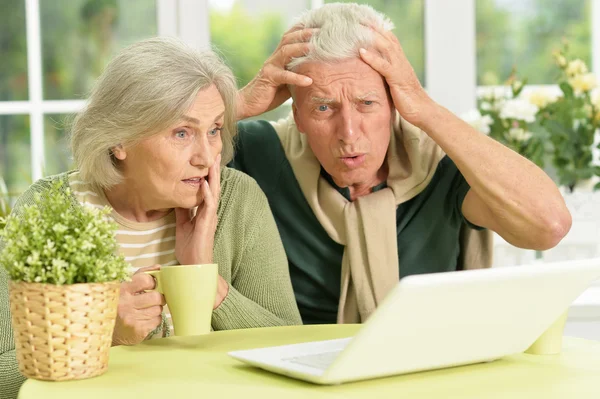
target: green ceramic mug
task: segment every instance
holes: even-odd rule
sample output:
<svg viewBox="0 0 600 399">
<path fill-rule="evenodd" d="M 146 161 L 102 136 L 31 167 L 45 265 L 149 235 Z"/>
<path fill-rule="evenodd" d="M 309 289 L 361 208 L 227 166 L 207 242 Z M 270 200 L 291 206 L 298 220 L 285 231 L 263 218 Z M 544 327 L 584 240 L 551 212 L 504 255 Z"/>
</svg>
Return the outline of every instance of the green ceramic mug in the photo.
<svg viewBox="0 0 600 399">
<path fill-rule="evenodd" d="M 163 294 L 172 318 L 175 335 L 184 336 L 208 334 L 211 329 L 212 312 L 216 296 L 218 280 L 218 264 L 202 264 L 200 265 L 186 265 L 164 266 L 159 270 L 146 272 L 154 277 L 156 281 L 155 290 Z"/>
</svg>

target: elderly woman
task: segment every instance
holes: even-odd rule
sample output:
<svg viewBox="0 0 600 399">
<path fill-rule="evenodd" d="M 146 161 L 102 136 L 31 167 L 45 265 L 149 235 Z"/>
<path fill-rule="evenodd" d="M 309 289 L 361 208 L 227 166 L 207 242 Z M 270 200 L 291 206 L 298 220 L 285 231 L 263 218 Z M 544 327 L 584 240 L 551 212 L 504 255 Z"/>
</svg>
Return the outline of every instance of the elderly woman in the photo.
<svg viewBox="0 0 600 399">
<path fill-rule="evenodd" d="M 211 327 L 219 330 L 297 324 L 301 322 L 291 286 L 285 253 L 266 198 L 256 183 L 245 174 L 222 166 L 231 160 L 233 138 L 236 132 L 235 79 L 225 64 L 213 52 L 198 52 L 172 39 L 155 38 L 137 43 L 124 50 L 110 63 L 92 91 L 87 107 L 75 118 L 72 128 L 71 144 L 77 170 L 38 181 L 20 198 L 17 207 L 31 203 L 36 193 L 44 193 L 49 182 L 59 180 L 72 189 L 74 206 L 111 207 L 113 220 L 118 224 L 117 239 L 121 251 L 136 272 L 131 281 L 122 284 L 113 344 L 135 344 L 149 338 L 169 335 L 169 329 L 163 313 L 164 298 L 155 292 L 153 277 L 140 272 L 157 268 L 161 265 L 219 263 L 219 280 Z M 15 397 L 23 378 L 17 370 L 8 302 L 6 273 L 2 270 L 0 276 L 0 398 Z"/>
</svg>

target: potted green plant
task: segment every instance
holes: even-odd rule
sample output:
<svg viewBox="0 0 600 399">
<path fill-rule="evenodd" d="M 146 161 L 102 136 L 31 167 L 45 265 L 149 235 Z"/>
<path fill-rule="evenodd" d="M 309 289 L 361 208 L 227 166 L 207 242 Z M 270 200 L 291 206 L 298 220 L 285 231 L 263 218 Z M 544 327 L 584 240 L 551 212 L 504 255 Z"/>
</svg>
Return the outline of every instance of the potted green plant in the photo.
<svg viewBox="0 0 600 399">
<path fill-rule="evenodd" d="M 54 182 L 42 194 L 36 194 L 32 203 L 16 207 L 4 221 L 5 227 L 0 233 L 0 265 L 5 268 L 9 277 L 9 289 L 10 305 L 19 370 L 25 377 L 49 380 L 81 379 L 99 375 L 106 371 L 117 309 L 120 282 L 127 278 L 127 265 L 123 257 L 117 254 L 117 244 L 115 238 L 116 225 L 107 216 L 109 209 L 100 210 L 81 206 L 72 206 L 73 201 L 70 189 L 60 182 Z"/>
</svg>

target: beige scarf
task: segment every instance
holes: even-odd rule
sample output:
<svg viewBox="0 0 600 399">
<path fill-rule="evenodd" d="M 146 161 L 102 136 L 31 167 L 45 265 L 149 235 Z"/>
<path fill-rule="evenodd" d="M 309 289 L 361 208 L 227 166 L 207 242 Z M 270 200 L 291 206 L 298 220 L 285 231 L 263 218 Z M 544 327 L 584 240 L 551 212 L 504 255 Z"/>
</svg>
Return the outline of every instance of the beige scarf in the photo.
<svg viewBox="0 0 600 399">
<path fill-rule="evenodd" d="M 288 160 L 304 195 L 317 218 L 328 234 L 336 242 L 345 246 L 342 262 L 341 289 L 337 323 L 353 323 L 365 321 L 399 280 L 399 268 L 397 251 L 396 210 L 398 205 L 411 199 L 424 190 L 431 180 L 440 161 L 445 155 L 441 148 L 424 132 L 399 117 L 394 125 L 387 156 L 389 171 L 386 188 L 352 201 L 347 200 L 320 175 L 321 165 L 311 150 L 304 135 L 298 131 L 292 115 L 272 124 L 280 139 Z M 491 266 L 491 234 L 479 232 L 469 229 L 463 234 L 468 242 L 473 242 L 472 248 L 462 260 L 468 265 Z"/>
</svg>

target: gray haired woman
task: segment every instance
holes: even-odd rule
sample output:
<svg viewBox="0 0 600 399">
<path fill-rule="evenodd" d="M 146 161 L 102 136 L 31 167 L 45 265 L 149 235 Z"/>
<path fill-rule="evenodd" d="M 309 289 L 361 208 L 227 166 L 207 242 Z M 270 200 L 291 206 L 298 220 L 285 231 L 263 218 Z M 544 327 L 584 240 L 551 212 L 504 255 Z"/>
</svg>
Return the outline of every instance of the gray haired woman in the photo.
<svg viewBox="0 0 600 399">
<path fill-rule="evenodd" d="M 137 43 L 125 49 L 113 59 L 97 82 L 86 107 L 72 122 L 71 145 L 77 170 L 43 179 L 33 184 L 18 201 L 16 209 L 33 202 L 34 194 L 44 195 L 51 182 L 59 180 L 71 189 L 74 206 L 112 207 L 111 216 L 119 226 L 117 236 L 120 250 L 136 272 L 131 281 L 122 284 L 113 344 L 136 344 L 145 339 L 169 335 L 169 327 L 163 312 L 164 298 L 152 289 L 155 283 L 152 277 L 139 271 L 157 269 L 159 265 L 219 263 L 219 280 L 211 327 L 219 330 L 297 324 L 301 323 L 290 281 L 286 256 L 266 198 L 254 180 L 240 172 L 221 166 L 232 160 L 237 91 L 234 77 L 225 64 L 211 51 L 198 52 L 174 39 L 155 38 Z M 9 311 L 6 271 L 0 270 L 0 398 L 15 397 L 23 379 L 17 369 Z"/>
</svg>

